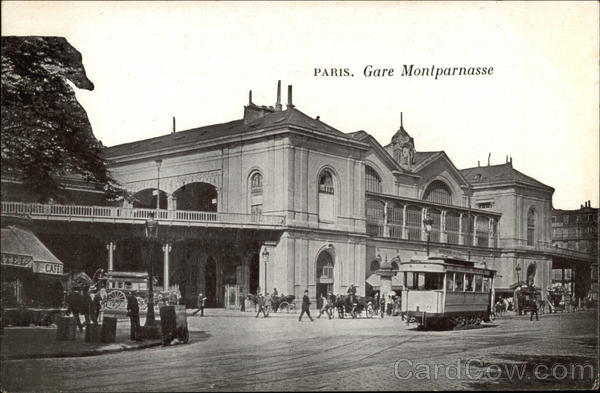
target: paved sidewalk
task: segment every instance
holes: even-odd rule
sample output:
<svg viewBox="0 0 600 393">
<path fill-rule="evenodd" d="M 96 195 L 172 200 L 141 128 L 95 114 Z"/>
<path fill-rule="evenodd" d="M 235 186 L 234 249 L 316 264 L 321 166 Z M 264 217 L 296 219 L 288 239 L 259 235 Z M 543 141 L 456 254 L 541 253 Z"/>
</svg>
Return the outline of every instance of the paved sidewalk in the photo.
<svg viewBox="0 0 600 393">
<path fill-rule="evenodd" d="M 57 330 L 55 326 L 47 327 L 6 327 L 0 337 L 0 357 L 1 361 L 8 360 L 46 358 L 92 356 L 123 351 L 148 348 L 162 345 L 162 340 L 146 340 L 139 342 L 129 340 L 130 326 L 128 319 L 119 319 L 117 325 L 116 342 L 108 344 L 104 343 L 90 343 L 85 341 L 85 332 L 76 331 L 76 341 L 56 341 L 56 334 Z M 202 341 L 205 337 L 204 332 L 190 332 L 190 341 Z"/>
</svg>

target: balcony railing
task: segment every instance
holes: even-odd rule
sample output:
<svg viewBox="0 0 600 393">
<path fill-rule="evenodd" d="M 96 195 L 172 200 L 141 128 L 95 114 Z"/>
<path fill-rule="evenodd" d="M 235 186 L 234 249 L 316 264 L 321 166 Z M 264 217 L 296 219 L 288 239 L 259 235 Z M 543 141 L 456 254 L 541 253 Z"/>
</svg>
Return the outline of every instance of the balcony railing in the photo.
<svg viewBox="0 0 600 393">
<path fill-rule="evenodd" d="M 241 224 L 280 226 L 285 225 L 285 217 L 272 215 L 257 215 L 237 213 L 195 211 L 134 208 L 99 206 L 64 205 L 13 202 L 1 201 L 2 214 L 26 214 L 34 218 L 42 216 L 49 216 L 61 218 L 120 219 L 145 220 L 154 215 L 156 219 L 187 223 L 212 223 Z"/>
</svg>

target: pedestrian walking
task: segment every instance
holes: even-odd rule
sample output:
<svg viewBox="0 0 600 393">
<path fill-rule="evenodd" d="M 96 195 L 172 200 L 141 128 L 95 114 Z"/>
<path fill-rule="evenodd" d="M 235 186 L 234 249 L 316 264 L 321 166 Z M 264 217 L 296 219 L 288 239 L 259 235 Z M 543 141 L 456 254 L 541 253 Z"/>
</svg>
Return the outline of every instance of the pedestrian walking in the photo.
<svg viewBox="0 0 600 393">
<path fill-rule="evenodd" d="M 257 302 L 258 310 L 256 316 L 257 319 L 261 312 L 263 313 L 263 317 L 264 316 L 266 315 L 264 310 L 265 300 L 264 296 L 261 293 L 258 294 Z"/>
<path fill-rule="evenodd" d="M 139 329 L 140 325 L 139 305 L 137 299 L 134 295 L 130 294 L 127 298 L 127 315 L 130 319 L 130 340 L 140 341 Z"/>
<path fill-rule="evenodd" d="M 317 318 L 321 319 L 320 318 L 323 313 L 326 313 L 329 317 L 330 320 L 331 318 L 331 316 L 329 312 L 329 305 L 327 297 L 326 298 L 325 294 L 322 294 L 321 297 L 321 301 L 322 305 L 320 311 L 320 312 Z"/>
<path fill-rule="evenodd" d="M 202 294 L 204 293 L 199 293 L 197 301 L 197 305 L 198 309 L 194 312 L 193 313 L 194 317 L 199 311 L 202 318 L 204 315 L 205 301 L 208 299 Z"/>
<path fill-rule="evenodd" d="M 263 314 L 265 318 L 268 317 L 271 309 L 272 303 L 272 296 L 267 292 L 266 292 L 264 300 L 263 310 Z"/>
<path fill-rule="evenodd" d="M 529 301 L 529 307 L 531 312 L 530 317 L 530 321 L 533 321 L 533 316 L 535 312 L 536 320 L 539 321 L 538 308 L 537 302 L 532 298 Z"/>
<path fill-rule="evenodd" d="M 81 311 L 84 316 L 86 329 L 88 328 L 91 322 L 91 314 L 94 308 L 93 300 L 93 296 L 89 292 L 89 287 L 85 286 L 87 287 L 83 287 L 82 292 L 83 299 L 82 302 L 82 311 Z"/>
<path fill-rule="evenodd" d="M 68 306 L 67 313 L 72 314 L 76 321 L 77 326 L 79 331 L 83 331 L 83 326 L 80 319 L 79 315 L 82 310 L 83 306 L 83 298 L 78 290 L 71 290 L 67 298 L 67 304 Z"/>
<path fill-rule="evenodd" d="M 92 297 L 92 301 L 90 313 L 90 317 L 91 321 L 94 325 L 98 325 L 98 320 L 100 313 L 102 298 L 100 292 L 101 291 L 96 291 L 96 292 L 92 294 L 91 292 L 90 296 Z"/>
<path fill-rule="evenodd" d="M 310 314 L 310 310 L 309 310 L 311 302 L 310 301 L 308 294 L 308 290 L 305 290 L 302 302 L 302 308 L 301 313 L 298 320 L 300 321 L 302 320 L 302 316 L 306 313 L 306 315 L 310 318 L 311 322 L 314 321 Z"/>
</svg>

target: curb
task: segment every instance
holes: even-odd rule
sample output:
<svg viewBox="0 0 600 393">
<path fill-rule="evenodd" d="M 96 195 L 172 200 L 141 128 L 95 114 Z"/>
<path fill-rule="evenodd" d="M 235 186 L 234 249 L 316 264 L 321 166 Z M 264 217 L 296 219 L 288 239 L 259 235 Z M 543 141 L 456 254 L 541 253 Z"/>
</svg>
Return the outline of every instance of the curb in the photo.
<svg viewBox="0 0 600 393">
<path fill-rule="evenodd" d="M 65 352 L 44 354 L 27 354 L 10 356 L 1 356 L 0 361 L 37 359 L 54 358 L 75 357 L 86 357 L 120 352 L 127 351 L 145 349 L 158 346 L 162 346 L 162 341 L 157 341 L 155 342 L 151 342 L 137 346 L 128 347 L 123 344 L 118 348 L 100 349 L 80 351 Z"/>
</svg>

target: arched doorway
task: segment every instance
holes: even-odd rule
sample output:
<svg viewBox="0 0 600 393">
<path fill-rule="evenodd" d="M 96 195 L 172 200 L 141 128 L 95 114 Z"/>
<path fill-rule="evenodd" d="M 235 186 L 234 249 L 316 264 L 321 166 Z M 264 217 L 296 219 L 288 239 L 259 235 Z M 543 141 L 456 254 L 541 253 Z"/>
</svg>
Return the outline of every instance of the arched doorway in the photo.
<svg viewBox="0 0 600 393">
<path fill-rule="evenodd" d="M 173 196 L 176 200 L 177 210 L 216 212 L 217 210 L 217 198 L 218 196 L 216 187 L 211 184 L 200 182 L 195 182 L 193 183 L 185 184 L 173 193 Z"/>
<path fill-rule="evenodd" d="M 332 255 L 329 251 L 325 250 L 319 254 L 317 261 L 317 272 L 316 276 L 317 284 L 316 292 L 317 300 L 317 307 L 321 309 L 321 296 L 326 295 L 329 293 L 333 293 L 334 275 L 334 260 Z"/>
<path fill-rule="evenodd" d="M 132 204 L 133 208 L 156 209 L 157 201 L 156 189 L 145 189 L 138 192 L 133 195 L 133 202 Z M 165 191 L 160 190 L 160 200 L 159 205 L 160 209 L 167 209 L 167 195 Z"/>
</svg>

